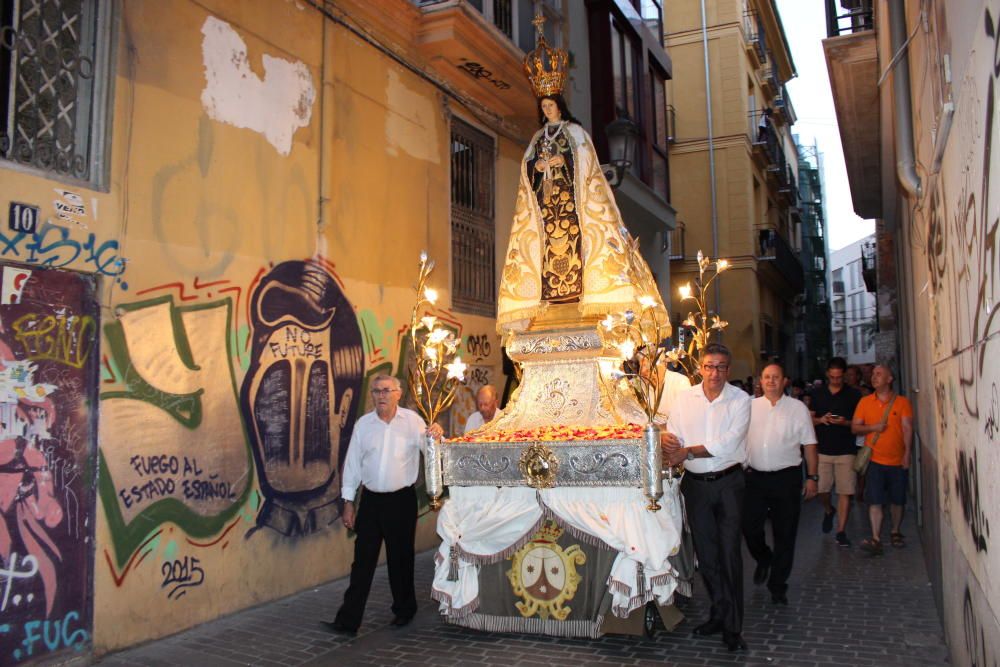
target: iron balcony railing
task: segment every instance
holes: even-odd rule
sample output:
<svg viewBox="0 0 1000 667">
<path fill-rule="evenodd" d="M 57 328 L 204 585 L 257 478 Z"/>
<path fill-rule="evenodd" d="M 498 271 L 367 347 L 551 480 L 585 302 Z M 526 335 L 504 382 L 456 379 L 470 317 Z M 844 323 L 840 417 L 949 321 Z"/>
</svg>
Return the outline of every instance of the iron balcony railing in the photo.
<svg viewBox="0 0 1000 667">
<path fill-rule="evenodd" d="M 756 11 L 749 8 L 745 8 L 743 16 L 743 29 L 745 40 L 753 52 L 756 56 L 759 63 L 763 63 L 767 61 L 767 49 L 765 39 L 765 32 L 759 17 Z"/>
<path fill-rule="evenodd" d="M 795 252 L 781 234 L 776 229 L 760 229 L 759 234 L 759 250 L 758 261 L 772 262 L 779 273 L 789 285 L 795 294 L 801 293 L 804 288 L 804 272 L 802 266 Z"/>
<path fill-rule="evenodd" d="M 827 25 L 827 37 L 833 37 L 874 30 L 874 14 L 872 0 L 839 0 L 825 0 L 825 9 Z"/>
<path fill-rule="evenodd" d="M 668 244 L 669 260 L 683 260 L 685 257 L 685 223 L 678 220 L 676 228 L 669 231 Z"/>
<path fill-rule="evenodd" d="M 877 292 L 877 247 L 874 241 L 866 241 L 861 246 L 862 276 L 866 286 L 866 291 L 874 293 Z"/>
</svg>

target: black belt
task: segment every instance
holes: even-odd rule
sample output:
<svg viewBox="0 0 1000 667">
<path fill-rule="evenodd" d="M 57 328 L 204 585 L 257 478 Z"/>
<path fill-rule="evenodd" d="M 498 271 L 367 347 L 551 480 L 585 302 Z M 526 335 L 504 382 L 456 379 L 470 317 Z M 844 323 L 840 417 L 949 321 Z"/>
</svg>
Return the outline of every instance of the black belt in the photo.
<svg viewBox="0 0 1000 667">
<path fill-rule="evenodd" d="M 759 475 L 772 475 L 786 473 L 790 471 L 801 471 L 801 464 L 776 470 L 761 470 L 750 467 L 747 468 L 747 472 Z"/>
<path fill-rule="evenodd" d="M 743 469 L 741 464 L 733 464 L 733 465 L 720 471 L 707 473 L 697 473 L 690 471 L 685 471 L 685 476 L 700 481 L 715 481 Z"/>
<path fill-rule="evenodd" d="M 367 487 L 363 487 L 363 494 L 369 494 L 373 496 L 380 496 L 385 497 L 392 496 L 406 492 L 410 492 L 414 490 L 414 485 L 409 485 L 397 490 L 389 492 L 377 492 L 372 490 Z"/>
</svg>

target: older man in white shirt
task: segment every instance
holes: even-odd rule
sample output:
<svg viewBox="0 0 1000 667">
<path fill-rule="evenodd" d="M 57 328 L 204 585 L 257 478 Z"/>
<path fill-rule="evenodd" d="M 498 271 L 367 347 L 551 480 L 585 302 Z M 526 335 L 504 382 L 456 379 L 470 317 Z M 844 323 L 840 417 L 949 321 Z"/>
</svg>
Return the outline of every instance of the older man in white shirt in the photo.
<svg viewBox="0 0 1000 667">
<path fill-rule="evenodd" d="M 335 620 L 323 624 L 335 632 L 354 635 L 360 626 L 383 540 L 385 544 L 394 618 L 393 625 L 407 625 L 418 610 L 414 582 L 414 546 L 417 512 L 417 500 L 414 485 L 417 479 L 425 425 L 421 417 L 411 410 L 397 406 L 401 396 L 400 381 L 393 376 L 379 375 L 373 380 L 371 392 L 376 409 L 359 418 L 352 433 L 342 477 L 342 495 L 344 499 L 343 524 L 357 533 L 349 586 Z M 359 487 L 363 487 L 363 502 L 356 512 L 354 503 Z M 439 437 L 443 429 L 434 423 L 426 431 Z"/>
<path fill-rule="evenodd" d="M 754 574 L 754 583 L 759 585 L 766 582 L 774 603 L 787 605 L 787 581 L 792 568 L 797 530 L 802 500 L 813 498 L 817 494 L 818 468 L 817 440 L 808 408 L 801 401 L 784 395 L 785 375 L 781 363 L 771 362 L 761 371 L 761 384 L 764 394 L 751 402 L 751 418 L 747 441 L 746 493 L 743 514 L 743 534 L 750 552 L 757 564 Z M 765 537 L 765 522 L 771 518 L 773 547 L 767 545 Z M 802 477 L 803 448 L 808 472 L 804 488 Z"/>
<path fill-rule="evenodd" d="M 703 351 L 701 369 L 702 383 L 678 394 L 668 420 L 667 431 L 663 436 L 664 458 L 671 465 L 684 464 L 686 469 L 681 486 L 700 570 L 711 600 L 710 618 L 693 630 L 696 635 L 709 635 L 722 632 L 723 642 L 730 651 L 745 650 L 746 644 L 742 637 L 743 602 L 742 563 L 740 531 L 744 488 L 745 441 L 750 418 L 750 398 L 746 393 L 728 383 L 731 353 L 724 345 L 710 344 Z"/>
<path fill-rule="evenodd" d="M 469 433 L 481 427 L 487 423 L 502 416 L 503 412 L 498 408 L 499 402 L 499 398 L 496 389 L 491 385 L 488 384 L 481 387 L 476 394 L 476 399 L 477 411 L 468 416 L 463 433 Z"/>
</svg>

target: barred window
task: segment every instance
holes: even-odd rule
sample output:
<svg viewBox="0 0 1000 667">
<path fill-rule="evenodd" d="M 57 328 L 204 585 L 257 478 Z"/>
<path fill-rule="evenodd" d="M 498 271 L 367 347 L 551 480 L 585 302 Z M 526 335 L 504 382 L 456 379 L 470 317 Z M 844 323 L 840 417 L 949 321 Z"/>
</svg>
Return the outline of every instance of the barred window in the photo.
<svg viewBox="0 0 1000 667">
<path fill-rule="evenodd" d="M 109 101 L 110 81 L 112 0 L 0 0 L 0 165 L 19 167 L 57 179 L 99 188 L 106 188 L 105 130 Z"/>
<path fill-rule="evenodd" d="M 453 304 L 456 310 L 493 317 L 496 311 L 494 195 L 495 152 L 493 138 L 457 119 L 453 119 L 451 131 L 452 272 Z"/>
</svg>

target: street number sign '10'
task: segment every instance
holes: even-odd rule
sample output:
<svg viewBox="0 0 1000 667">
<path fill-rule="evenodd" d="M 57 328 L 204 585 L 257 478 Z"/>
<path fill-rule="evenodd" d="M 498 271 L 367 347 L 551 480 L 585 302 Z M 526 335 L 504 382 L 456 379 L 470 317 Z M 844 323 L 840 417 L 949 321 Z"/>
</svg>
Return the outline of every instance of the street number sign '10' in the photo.
<svg viewBox="0 0 1000 667">
<path fill-rule="evenodd" d="M 16 232 L 23 232 L 27 234 L 33 234 L 36 230 L 39 217 L 39 208 L 34 206 L 12 201 L 9 208 L 8 225 L 10 230 Z"/>
</svg>

